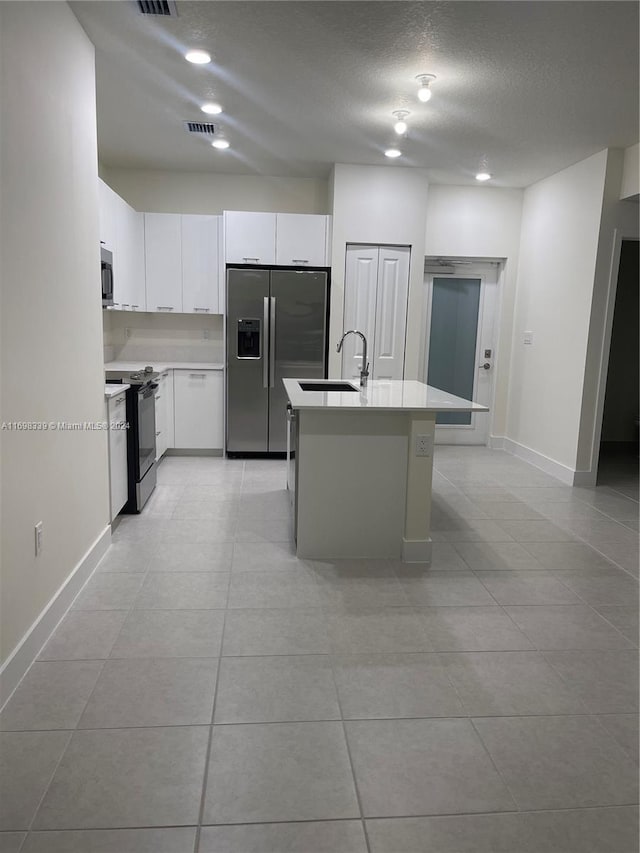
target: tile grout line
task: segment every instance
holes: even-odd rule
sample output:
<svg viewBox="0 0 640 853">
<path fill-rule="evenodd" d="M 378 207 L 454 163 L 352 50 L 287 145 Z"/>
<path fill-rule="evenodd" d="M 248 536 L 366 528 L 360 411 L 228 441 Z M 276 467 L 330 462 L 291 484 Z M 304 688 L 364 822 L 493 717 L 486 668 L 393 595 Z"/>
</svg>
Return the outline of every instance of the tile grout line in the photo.
<svg viewBox="0 0 640 853">
<path fill-rule="evenodd" d="M 224 612 L 222 630 L 220 636 L 220 640 L 218 660 L 216 674 L 216 680 L 211 712 L 211 717 L 207 747 L 205 754 L 205 759 L 197 826 L 194 841 L 194 853 L 198 853 L 205 807 L 211 754 L 214 733 L 215 715 L 217 701 L 220 682 L 222 659 L 222 653 L 226 623 L 226 618 L 228 611 L 228 601 L 230 592 L 231 576 L 229 572 L 229 577 L 227 591 L 227 607 Z M 232 549 L 232 560 L 234 555 L 235 546 Z"/>
<path fill-rule="evenodd" d="M 372 853 L 372 850 L 367 828 L 361 796 L 357 780 L 354 763 L 349 742 L 339 689 L 336 677 L 333 655 L 331 653 L 329 663 L 337 702 L 340 715 L 340 719 L 344 741 L 353 781 L 357 804 L 360 814 L 360 821 L 364 837 L 367 853 Z"/>
</svg>

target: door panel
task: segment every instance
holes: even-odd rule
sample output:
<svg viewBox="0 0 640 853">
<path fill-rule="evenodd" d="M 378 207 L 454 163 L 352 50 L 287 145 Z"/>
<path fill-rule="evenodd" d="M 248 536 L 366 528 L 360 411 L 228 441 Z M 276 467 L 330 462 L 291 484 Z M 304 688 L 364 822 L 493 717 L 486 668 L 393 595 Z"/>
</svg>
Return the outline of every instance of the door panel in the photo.
<svg viewBox="0 0 640 853">
<path fill-rule="evenodd" d="M 268 447 L 268 379 L 264 370 L 268 357 L 267 347 L 268 331 L 265 325 L 265 302 L 269 296 L 269 272 L 265 270 L 247 270 L 229 269 L 227 275 L 227 362 L 226 448 L 231 452 L 266 452 Z"/>
<path fill-rule="evenodd" d="M 327 281 L 326 273 L 308 271 L 271 271 L 271 327 L 276 332 L 273 349 L 275 360 L 271 369 L 272 385 L 269 391 L 269 441 L 268 448 L 270 452 L 286 452 L 286 407 L 287 399 L 282 378 L 324 378 L 325 370 L 326 301 Z"/>
<path fill-rule="evenodd" d="M 493 400 L 495 349 L 494 333 L 496 312 L 498 308 L 498 265 L 494 262 L 469 263 L 457 265 L 453 261 L 454 271 L 450 274 L 431 274 L 424 280 L 428 287 L 424 381 L 467 399 L 471 399 L 491 408 Z M 491 413 L 444 413 L 437 416 L 436 443 L 449 444 L 487 444 L 491 418 Z"/>
<path fill-rule="evenodd" d="M 372 354 L 375 333 L 376 317 L 376 299 L 379 253 L 378 247 L 373 246 L 348 245 L 346 255 L 344 322 L 343 330 L 357 329 L 365 334 Z M 342 365 L 342 379 L 359 380 L 362 360 L 362 342 L 358 336 L 351 335 L 344 341 Z"/>
<path fill-rule="evenodd" d="M 433 278 L 427 384 L 466 399 L 473 399 L 476 374 L 476 350 L 481 281 L 477 279 Z M 471 413 L 438 413 L 436 424 L 471 424 Z"/>
<path fill-rule="evenodd" d="M 409 247 L 380 247 L 378 264 L 375 336 L 372 370 L 372 378 L 402 380 L 404 371 L 405 340 L 410 252 Z"/>
</svg>

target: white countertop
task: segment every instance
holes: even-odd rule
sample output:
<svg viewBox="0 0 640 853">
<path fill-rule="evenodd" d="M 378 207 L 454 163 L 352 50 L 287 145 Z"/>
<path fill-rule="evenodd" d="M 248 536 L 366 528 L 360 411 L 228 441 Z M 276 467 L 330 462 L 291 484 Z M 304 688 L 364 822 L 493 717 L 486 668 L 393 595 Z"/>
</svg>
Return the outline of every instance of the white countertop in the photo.
<svg viewBox="0 0 640 853">
<path fill-rule="evenodd" d="M 105 398 L 110 398 L 115 396 L 129 389 L 131 385 L 127 384 L 105 384 Z"/>
<path fill-rule="evenodd" d="M 352 384 L 359 388 L 357 392 L 317 391 L 302 391 L 298 383 L 305 379 L 282 379 L 292 408 L 298 410 L 304 409 L 313 410 L 369 411 L 446 412 L 489 412 L 488 407 L 453 395 L 434 387 L 415 381 L 370 380 L 362 391 L 354 380 Z"/>
<path fill-rule="evenodd" d="M 204 362 L 182 362 L 160 361 L 147 360 L 147 361 L 132 362 L 114 361 L 104 363 L 105 371 L 137 372 L 143 370 L 145 366 L 151 365 L 156 372 L 161 373 L 171 369 L 202 370 L 223 370 L 224 365 L 220 363 Z"/>
</svg>

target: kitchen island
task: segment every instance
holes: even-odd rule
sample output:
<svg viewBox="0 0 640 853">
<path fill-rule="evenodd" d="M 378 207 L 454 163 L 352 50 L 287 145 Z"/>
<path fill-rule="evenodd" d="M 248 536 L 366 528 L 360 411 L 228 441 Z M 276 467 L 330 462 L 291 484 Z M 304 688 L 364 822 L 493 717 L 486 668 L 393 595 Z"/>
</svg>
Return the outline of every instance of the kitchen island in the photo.
<svg viewBox="0 0 640 853">
<path fill-rule="evenodd" d="M 416 381 L 373 380 L 364 388 L 348 382 L 283 379 L 289 402 L 288 487 L 290 491 L 298 556 L 309 558 L 392 558 L 410 562 L 431 563 L 430 523 L 433 457 L 436 417 L 439 412 L 487 412 L 489 408 Z"/>
</svg>

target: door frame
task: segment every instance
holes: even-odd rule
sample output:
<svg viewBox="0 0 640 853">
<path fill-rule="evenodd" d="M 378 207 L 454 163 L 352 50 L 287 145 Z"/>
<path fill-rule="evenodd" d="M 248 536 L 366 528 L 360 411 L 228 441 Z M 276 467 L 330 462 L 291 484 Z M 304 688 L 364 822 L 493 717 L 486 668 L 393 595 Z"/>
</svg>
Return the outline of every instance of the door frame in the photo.
<svg viewBox="0 0 640 853">
<path fill-rule="evenodd" d="M 621 260 L 622 243 L 626 241 L 640 242 L 638 234 L 627 234 L 615 228 L 613 241 L 602 336 L 601 350 L 599 356 L 599 372 L 596 396 L 595 414 L 591 439 L 590 465 L 588 471 L 575 471 L 573 481 L 574 486 L 592 487 L 596 486 L 599 464 L 601 438 L 612 335 L 614 314 Z M 578 445 L 582 437 L 578 435 Z"/>
<path fill-rule="evenodd" d="M 443 263 L 441 258 L 425 258 L 424 289 L 419 379 L 427 385 L 427 356 L 429 351 L 433 284 L 433 278 L 457 278 L 480 279 L 481 285 L 478 312 L 480 330 L 485 307 L 486 284 L 495 286 L 495 298 L 493 310 L 493 326 L 491 331 L 492 367 L 492 379 L 488 404 L 490 410 L 488 418 L 486 441 L 479 446 L 489 446 L 491 440 L 495 406 L 499 332 L 501 309 L 501 299 L 504 262 L 496 259 L 458 258 L 446 259 L 451 263 Z M 473 432 L 476 428 L 477 414 L 471 414 L 471 424 L 437 424 L 435 444 L 446 444 L 446 433 L 452 430 Z M 478 333 L 476 341 L 476 366 L 480 361 L 480 354 L 482 347 L 482 336 Z M 478 377 L 476 372 L 474 379 L 474 394 Z M 437 266 L 442 266 L 442 271 L 437 270 Z"/>
</svg>

